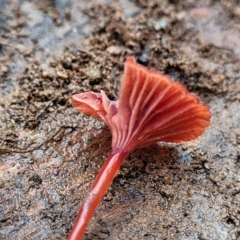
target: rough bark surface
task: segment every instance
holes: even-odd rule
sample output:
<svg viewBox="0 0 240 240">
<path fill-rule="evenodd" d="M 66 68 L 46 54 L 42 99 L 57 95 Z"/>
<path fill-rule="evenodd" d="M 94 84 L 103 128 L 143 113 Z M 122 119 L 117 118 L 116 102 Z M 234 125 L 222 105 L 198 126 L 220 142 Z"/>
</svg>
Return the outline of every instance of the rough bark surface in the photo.
<svg viewBox="0 0 240 240">
<path fill-rule="evenodd" d="M 192 92 L 198 95 L 209 107 L 212 113 L 211 125 L 199 139 L 182 145 L 156 144 L 148 148 L 136 150 L 127 158 L 99 207 L 85 235 L 85 239 L 147 239 L 189 240 L 196 239 L 229 240 L 240 239 L 240 105 L 240 4 L 236 1 L 220 0 L 183 1 L 177 0 L 149 1 L 145 0 L 93 1 L 36 1 L 4 1 L 0 2 L 0 185 L 0 239 L 65 239 L 78 210 L 94 178 L 110 151 L 111 137 L 108 128 L 101 121 L 76 112 L 71 105 L 70 98 L 75 93 L 104 90 L 110 99 L 117 99 L 124 62 L 127 55 L 134 55 L 138 61 L 152 69 L 160 70 L 181 82 Z"/>
</svg>

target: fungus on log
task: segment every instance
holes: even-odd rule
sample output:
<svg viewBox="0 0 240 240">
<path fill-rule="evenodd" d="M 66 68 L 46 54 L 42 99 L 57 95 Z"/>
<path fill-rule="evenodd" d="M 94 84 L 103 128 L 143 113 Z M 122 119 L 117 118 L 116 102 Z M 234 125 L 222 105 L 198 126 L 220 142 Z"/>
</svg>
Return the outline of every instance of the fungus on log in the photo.
<svg viewBox="0 0 240 240">
<path fill-rule="evenodd" d="M 134 149 L 148 146 L 157 142 L 166 142 L 179 143 L 192 140 L 200 136 L 209 125 L 211 114 L 206 105 L 200 102 L 197 96 L 188 92 L 186 88 L 179 82 L 175 82 L 168 76 L 156 71 L 150 71 L 145 67 L 136 63 L 134 57 L 128 57 L 125 64 L 124 73 L 120 93 L 119 100 L 115 101 L 110 101 L 104 92 L 97 93 L 91 92 L 72 95 L 72 103 L 76 110 L 81 112 L 103 120 L 108 126 L 112 134 L 112 151 L 96 178 L 91 188 L 87 198 L 80 209 L 68 239 L 73 240 L 81 239 L 90 220 L 97 206 L 108 188 L 126 156 Z"/>
</svg>

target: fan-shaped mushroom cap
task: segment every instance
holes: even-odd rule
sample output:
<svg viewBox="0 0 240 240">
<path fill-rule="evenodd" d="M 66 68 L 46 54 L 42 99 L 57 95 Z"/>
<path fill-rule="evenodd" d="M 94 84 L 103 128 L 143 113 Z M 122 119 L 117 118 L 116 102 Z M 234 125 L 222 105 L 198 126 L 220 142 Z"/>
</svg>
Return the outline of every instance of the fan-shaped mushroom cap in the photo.
<svg viewBox="0 0 240 240">
<path fill-rule="evenodd" d="M 104 120 L 109 127 L 112 133 L 112 145 L 113 151 L 124 151 L 129 152 L 135 148 L 144 147 L 159 141 L 172 142 L 178 143 L 195 139 L 202 134 L 207 126 L 209 126 L 211 114 L 207 107 L 194 95 L 188 92 L 186 88 L 179 82 L 175 82 L 168 76 L 156 71 L 150 71 L 145 67 L 137 63 L 133 57 L 128 57 L 125 64 L 119 100 L 115 102 L 109 100 L 104 92 L 98 93 L 89 92 L 73 95 L 72 100 L 73 106 L 79 111 Z"/>
</svg>

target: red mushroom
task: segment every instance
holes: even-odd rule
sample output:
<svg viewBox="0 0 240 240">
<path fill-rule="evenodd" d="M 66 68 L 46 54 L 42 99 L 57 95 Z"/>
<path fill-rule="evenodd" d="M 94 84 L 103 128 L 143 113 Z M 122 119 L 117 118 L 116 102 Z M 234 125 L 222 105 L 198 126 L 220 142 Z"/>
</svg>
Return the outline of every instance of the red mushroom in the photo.
<svg viewBox="0 0 240 240">
<path fill-rule="evenodd" d="M 119 100 L 115 101 L 110 101 L 104 92 L 98 93 L 90 92 L 72 95 L 72 103 L 76 110 L 104 120 L 111 130 L 112 136 L 112 151 L 96 178 L 92 186 L 85 202 L 82 206 L 79 211 L 73 227 L 68 238 L 70 240 L 76 240 L 81 239 L 90 220 L 95 210 L 120 167 L 124 159 L 133 149 L 147 146 L 160 141 L 176 143 L 184 142 L 195 139 L 202 134 L 207 126 L 209 126 L 211 114 L 207 107 L 194 95 L 189 93 L 181 83 L 172 81 L 170 77 L 155 71 L 150 71 L 143 66 L 136 63 L 134 57 L 128 57 L 125 64 L 124 72 Z"/>
</svg>

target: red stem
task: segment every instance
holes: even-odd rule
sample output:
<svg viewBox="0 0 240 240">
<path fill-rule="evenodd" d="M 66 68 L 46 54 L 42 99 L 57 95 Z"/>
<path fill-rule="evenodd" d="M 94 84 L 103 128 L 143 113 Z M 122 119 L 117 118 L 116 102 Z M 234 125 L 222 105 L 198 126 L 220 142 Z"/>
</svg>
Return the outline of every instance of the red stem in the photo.
<svg viewBox="0 0 240 240">
<path fill-rule="evenodd" d="M 114 178 L 122 163 L 127 154 L 128 153 L 122 152 L 116 153 L 111 153 L 98 174 L 93 184 L 90 189 L 90 191 L 86 200 L 80 209 L 77 216 L 73 226 L 67 239 L 70 240 L 80 240 L 83 236 L 86 228 L 88 224 L 91 219 L 94 212 L 108 188 Z"/>
</svg>

